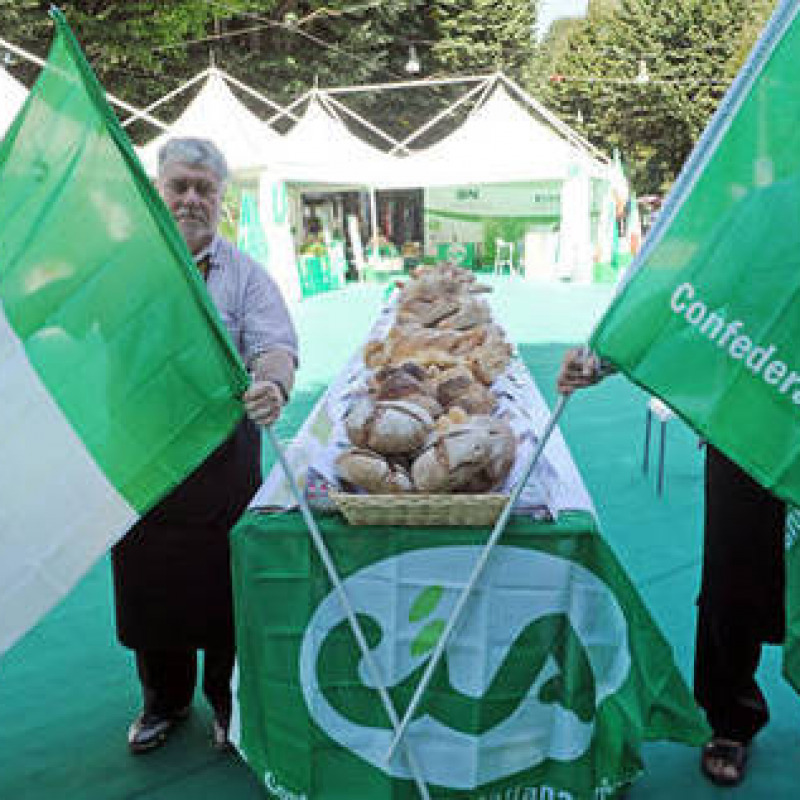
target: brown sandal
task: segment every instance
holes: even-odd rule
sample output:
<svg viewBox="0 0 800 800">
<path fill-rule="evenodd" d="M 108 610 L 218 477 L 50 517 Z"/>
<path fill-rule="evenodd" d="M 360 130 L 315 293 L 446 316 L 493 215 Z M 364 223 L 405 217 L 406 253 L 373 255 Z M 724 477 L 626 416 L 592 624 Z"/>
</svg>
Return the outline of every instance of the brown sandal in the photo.
<svg viewBox="0 0 800 800">
<path fill-rule="evenodd" d="M 741 782 L 745 775 L 748 751 L 746 744 L 714 736 L 702 749 L 700 763 L 701 769 L 708 779 L 716 785 L 729 787 L 737 785 Z M 717 767 L 711 766 L 716 761 Z"/>
</svg>

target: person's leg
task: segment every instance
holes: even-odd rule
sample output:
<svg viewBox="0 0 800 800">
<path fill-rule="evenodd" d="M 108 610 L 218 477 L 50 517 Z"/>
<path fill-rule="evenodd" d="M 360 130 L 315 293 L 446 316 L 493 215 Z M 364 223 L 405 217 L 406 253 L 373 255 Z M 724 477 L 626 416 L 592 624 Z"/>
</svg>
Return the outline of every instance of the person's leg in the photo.
<svg viewBox="0 0 800 800">
<path fill-rule="evenodd" d="M 737 783 L 743 777 L 747 745 L 769 718 L 767 705 L 755 679 L 763 642 L 781 641 L 785 624 L 784 605 L 784 564 L 783 560 L 785 505 L 761 487 L 737 466 L 712 447 L 708 447 L 706 462 L 705 526 L 702 583 L 699 602 L 695 658 L 695 697 L 706 712 L 714 737 L 704 750 L 701 763 L 707 775 L 721 784 Z"/>
<path fill-rule="evenodd" d="M 188 714 L 196 682 L 196 652 L 192 650 L 137 650 L 135 654 L 137 670 L 143 693 L 143 711 L 131 725 L 128 736 L 129 747 L 134 754 L 148 752 L 160 746 L 178 722 Z"/>
<path fill-rule="evenodd" d="M 212 647 L 204 649 L 203 684 L 203 692 L 212 708 L 214 715 L 214 723 L 213 738 L 214 746 L 220 749 L 226 748 L 228 744 L 227 737 L 232 708 L 231 683 L 235 659 L 235 646 L 231 643 Z"/>
<path fill-rule="evenodd" d="M 755 679 L 755 675 L 761 655 L 762 643 L 745 625 L 738 625 L 736 620 L 726 619 L 725 613 L 718 614 L 702 602 L 699 609 L 696 639 L 694 681 L 694 692 L 699 705 L 704 709 L 710 726 L 715 736 L 747 744 L 768 721 L 769 713 L 765 699 Z"/>
<path fill-rule="evenodd" d="M 136 666 L 143 693 L 145 711 L 152 714 L 168 716 L 183 710 L 190 705 L 195 688 L 197 665 L 196 651 L 191 649 L 184 650 L 136 650 Z"/>
</svg>

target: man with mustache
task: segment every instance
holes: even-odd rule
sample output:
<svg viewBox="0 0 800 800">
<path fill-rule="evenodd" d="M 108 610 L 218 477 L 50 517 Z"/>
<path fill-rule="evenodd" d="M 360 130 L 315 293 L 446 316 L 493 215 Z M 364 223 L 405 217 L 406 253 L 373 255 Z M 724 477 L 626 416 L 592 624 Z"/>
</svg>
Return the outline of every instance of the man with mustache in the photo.
<svg viewBox="0 0 800 800">
<path fill-rule="evenodd" d="M 224 156 L 209 140 L 187 138 L 169 140 L 159 152 L 157 186 L 191 252 L 217 310 L 253 379 L 242 399 L 247 415 L 228 440 L 218 447 L 200 467 L 144 517 L 112 551 L 118 640 L 133 651 L 143 696 L 143 709 L 129 729 L 128 740 L 131 753 L 146 753 L 160 746 L 190 708 L 196 683 L 198 650 L 204 651 L 202 690 L 213 711 L 213 745 L 225 750 L 232 703 L 230 689 L 235 653 L 228 533 L 261 483 L 259 425 L 271 425 L 278 417 L 291 392 L 297 360 L 297 338 L 278 287 L 261 266 L 217 234 L 228 171 Z"/>
</svg>

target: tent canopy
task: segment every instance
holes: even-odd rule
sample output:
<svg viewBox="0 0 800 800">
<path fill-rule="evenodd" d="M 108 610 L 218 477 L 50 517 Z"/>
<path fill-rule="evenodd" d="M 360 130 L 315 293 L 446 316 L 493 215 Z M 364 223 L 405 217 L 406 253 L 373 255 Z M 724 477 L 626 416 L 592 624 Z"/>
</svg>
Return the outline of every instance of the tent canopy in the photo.
<svg viewBox="0 0 800 800">
<path fill-rule="evenodd" d="M 284 147 L 278 159 L 270 164 L 270 169 L 282 179 L 294 183 L 309 185 L 327 184 L 343 187 L 362 187 L 379 185 L 397 169 L 397 159 L 371 146 L 352 133 L 342 121 L 327 110 L 313 93 L 302 117 L 284 137 L 283 142 Z"/>
<path fill-rule="evenodd" d="M 4 67 L 0 66 L 0 137 L 4 136 L 26 98 L 28 93 L 24 85 L 8 73 Z"/>
<path fill-rule="evenodd" d="M 519 182 L 523 181 L 564 180 L 578 167 L 593 177 L 607 177 L 609 167 L 599 160 L 577 141 L 570 141 L 551 127 L 537 119 L 508 93 L 503 85 L 498 85 L 487 99 L 453 132 L 435 144 L 404 159 L 401 171 L 392 177 L 395 186 L 424 186 Z"/>
<path fill-rule="evenodd" d="M 169 129 L 139 149 L 139 155 L 149 175 L 156 175 L 158 150 L 168 139 L 178 136 L 190 136 L 211 139 L 225 155 L 231 172 L 236 175 L 256 174 L 272 161 L 280 157 L 283 147 L 282 136 L 251 112 L 231 91 L 219 71 L 212 68 L 201 90 Z"/>
</svg>

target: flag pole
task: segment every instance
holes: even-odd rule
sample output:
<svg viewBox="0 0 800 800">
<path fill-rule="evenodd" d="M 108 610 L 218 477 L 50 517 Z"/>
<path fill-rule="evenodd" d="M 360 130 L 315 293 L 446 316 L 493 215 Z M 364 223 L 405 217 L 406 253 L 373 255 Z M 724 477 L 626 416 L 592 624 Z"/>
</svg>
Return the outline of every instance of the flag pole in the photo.
<svg viewBox="0 0 800 800">
<path fill-rule="evenodd" d="M 295 480 L 285 454 L 271 426 L 265 428 L 268 440 L 281 466 L 327 574 L 339 598 L 372 680 L 377 689 L 383 706 L 394 729 L 398 728 L 399 718 L 387 691 L 382 678 L 335 566 L 314 518 L 306 501 Z M 409 745 L 405 743 L 405 756 L 422 800 L 430 800 L 430 795 L 419 765 Z"/>
<path fill-rule="evenodd" d="M 513 489 L 500 515 L 495 524 L 492 532 L 476 562 L 466 585 L 462 590 L 450 616 L 438 640 L 399 726 L 395 726 L 395 734 L 383 759 L 388 762 L 399 744 L 413 716 L 439 662 L 449 638 L 474 587 L 478 580 L 492 550 L 500 538 L 506 527 L 511 513 L 539 459 L 566 406 L 569 396 L 561 394 L 557 405 L 550 417 L 541 437 L 528 462 L 522 475 Z"/>
</svg>

